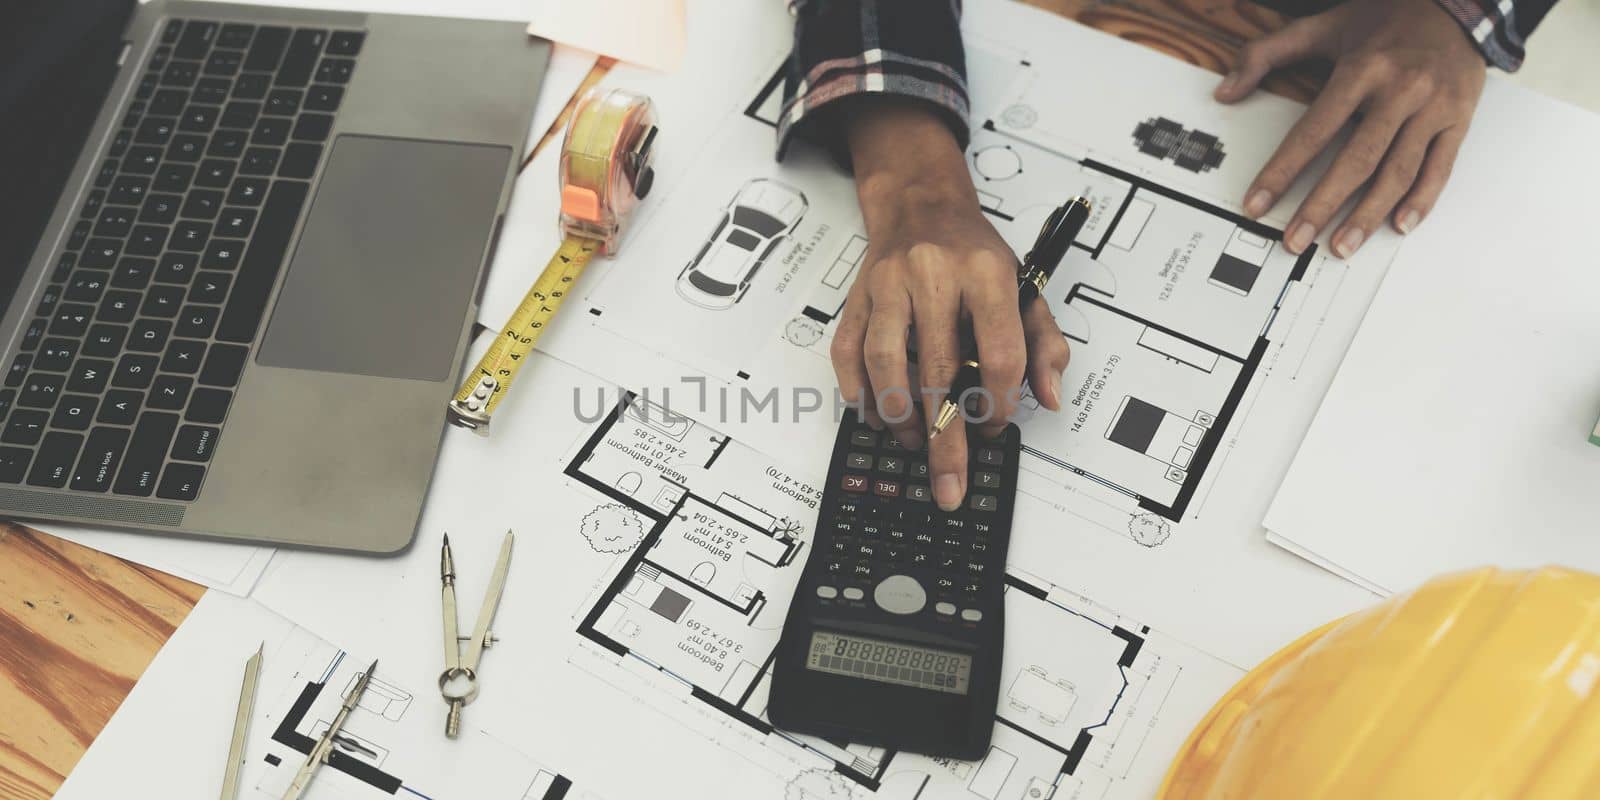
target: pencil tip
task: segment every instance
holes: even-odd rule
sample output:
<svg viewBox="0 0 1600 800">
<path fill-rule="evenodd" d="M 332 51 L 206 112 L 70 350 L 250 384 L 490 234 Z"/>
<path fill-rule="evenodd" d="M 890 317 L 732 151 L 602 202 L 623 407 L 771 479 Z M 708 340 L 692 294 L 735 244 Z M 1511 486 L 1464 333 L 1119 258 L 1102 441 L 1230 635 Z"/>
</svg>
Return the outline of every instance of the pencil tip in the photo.
<svg viewBox="0 0 1600 800">
<path fill-rule="evenodd" d="M 375 674 L 378 664 L 378 659 L 375 659 L 369 667 L 366 673 L 367 676 L 370 677 Z"/>
<path fill-rule="evenodd" d="M 450 542 L 449 537 L 447 532 L 443 536 L 443 548 L 450 548 Z"/>
</svg>

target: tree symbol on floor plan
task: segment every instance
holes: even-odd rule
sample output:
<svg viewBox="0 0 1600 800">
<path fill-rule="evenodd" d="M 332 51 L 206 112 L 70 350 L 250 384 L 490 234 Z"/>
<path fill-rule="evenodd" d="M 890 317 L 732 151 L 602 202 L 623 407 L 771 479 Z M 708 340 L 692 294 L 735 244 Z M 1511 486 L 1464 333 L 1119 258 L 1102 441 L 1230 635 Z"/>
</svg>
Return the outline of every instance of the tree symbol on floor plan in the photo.
<svg viewBox="0 0 1600 800">
<path fill-rule="evenodd" d="M 595 551 L 614 554 L 629 552 L 637 547 L 647 533 L 644 522 L 634 510 L 620 504 L 607 504 L 596 508 L 584 517 L 580 531 Z"/>
</svg>

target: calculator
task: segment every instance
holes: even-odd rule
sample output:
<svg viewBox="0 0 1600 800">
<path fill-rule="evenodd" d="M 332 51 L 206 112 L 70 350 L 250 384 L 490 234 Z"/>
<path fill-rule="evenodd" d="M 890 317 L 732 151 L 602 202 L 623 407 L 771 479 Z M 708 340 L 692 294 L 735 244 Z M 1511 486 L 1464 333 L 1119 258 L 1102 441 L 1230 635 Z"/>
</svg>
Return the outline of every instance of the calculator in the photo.
<svg viewBox="0 0 1600 800">
<path fill-rule="evenodd" d="M 793 732 L 938 756 L 973 759 L 986 754 L 995 718 L 1002 655 L 1004 570 L 1016 488 L 1021 435 L 1012 424 L 996 440 L 985 440 L 969 427 L 968 493 L 959 509 L 946 513 L 933 502 L 926 451 L 905 450 L 888 432 L 877 432 L 848 414 L 837 435 L 813 544 L 789 609 L 776 654 L 768 711 L 774 726 Z"/>
</svg>

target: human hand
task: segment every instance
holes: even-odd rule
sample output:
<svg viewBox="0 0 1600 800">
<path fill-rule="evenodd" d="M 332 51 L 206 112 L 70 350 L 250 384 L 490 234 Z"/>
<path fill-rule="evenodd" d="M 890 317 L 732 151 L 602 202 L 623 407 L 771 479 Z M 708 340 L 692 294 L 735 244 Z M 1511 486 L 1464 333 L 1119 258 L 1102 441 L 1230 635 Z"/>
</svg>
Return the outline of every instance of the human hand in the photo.
<svg viewBox="0 0 1600 800">
<path fill-rule="evenodd" d="M 1233 71 L 1215 88 L 1216 100 L 1233 104 L 1250 94 L 1270 70 L 1318 56 L 1336 62 L 1326 86 L 1259 173 L 1246 195 L 1245 211 L 1254 218 L 1265 214 L 1349 119 L 1362 117 L 1347 143 L 1285 229 L 1285 244 L 1291 252 L 1302 252 L 1364 182 L 1372 182 L 1331 240 L 1334 253 L 1344 259 L 1353 254 L 1387 216 L 1398 232 L 1409 233 L 1428 213 L 1445 185 L 1484 86 L 1486 63 L 1459 26 L 1434 0 L 1353 0 L 1324 13 L 1298 20 L 1279 31 L 1254 40 L 1242 50 Z"/>
<path fill-rule="evenodd" d="M 960 147 L 943 122 L 916 104 L 873 98 L 854 109 L 848 139 L 869 243 L 862 267 L 851 288 L 834 337 L 831 354 L 840 389 L 847 401 L 859 402 L 870 426 L 890 429 L 907 448 L 920 448 L 961 360 L 961 326 L 970 323 L 981 367 L 984 407 L 980 432 L 989 437 L 999 432 L 1014 411 L 1024 373 L 1042 405 L 1054 411 L 1060 408 L 1060 380 L 1069 358 L 1068 345 L 1042 298 L 1021 315 L 1017 302 L 1017 257 L 982 214 Z M 929 469 L 935 501 L 946 511 L 957 507 L 966 493 L 966 425 L 955 425 L 929 442 Z M 911 335 L 916 335 L 919 387 L 911 382 L 907 351 Z"/>
</svg>

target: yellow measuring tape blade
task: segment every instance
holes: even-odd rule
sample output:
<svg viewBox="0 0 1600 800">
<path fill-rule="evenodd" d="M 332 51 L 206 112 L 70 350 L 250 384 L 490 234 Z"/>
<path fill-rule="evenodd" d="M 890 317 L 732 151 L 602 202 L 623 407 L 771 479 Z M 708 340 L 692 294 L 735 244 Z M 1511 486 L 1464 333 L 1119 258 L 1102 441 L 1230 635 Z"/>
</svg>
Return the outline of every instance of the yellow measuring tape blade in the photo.
<svg viewBox="0 0 1600 800">
<path fill-rule="evenodd" d="M 486 429 L 491 415 L 505 395 L 527 357 L 533 350 L 540 336 L 601 245 L 598 240 L 569 236 L 557 250 L 493 343 L 464 381 L 449 407 L 452 421 L 459 425 L 480 430 Z"/>
</svg>

